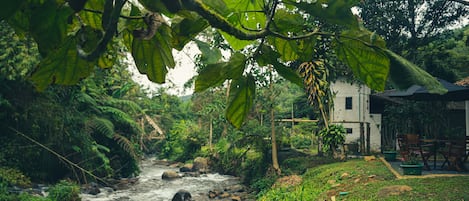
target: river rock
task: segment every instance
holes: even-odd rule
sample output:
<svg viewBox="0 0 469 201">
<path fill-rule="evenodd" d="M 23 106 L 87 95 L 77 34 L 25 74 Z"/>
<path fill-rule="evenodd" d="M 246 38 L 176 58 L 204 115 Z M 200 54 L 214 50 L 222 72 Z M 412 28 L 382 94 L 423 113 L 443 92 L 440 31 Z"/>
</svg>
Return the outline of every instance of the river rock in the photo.
<svg viewBox="0 0 469 201">
<path fill-rule="evenodd" d="M 223 193 L 223 191 L 219 189 L 212 189 L 214 190 L 210 190 L 209 193 L 208 197 L 212 199 Z"/>
<path fill-rule="evenodd" d="M 179 171 L 182 172 L 192 172 L 193 170 L 193 164 L 186 164 L 182 167 L 181 167 Z"/>
<path fill-rule="evenodd" d="M 191 201 L 192 196 L 191 196 L 190 192 L 189 192 L 185 190 L 179 190 L 174 196 L 172 199 L 172 201 Z"/>
<path fill-rule="evenodd" d="M 195 171 L 198 171 L 202 173 L 204 173 L 208 171 L 209 170 L 209 166 L 208 165 L 209 161 L 208 158 L 198 157 L 196 159 L 195 157 L 193 164 L 193 168 L 191 168 Z"/>
<path fill-rule="evenodd" d="M 225 188 L 225 191 L 232 192 L 232 193 L 239 192 L 243 192 L 245 191 L 245 187 L 243 185 L 237 184 L 235 185 L 229 186 Z"/>
<path fill-rule="evenodd" d="M 231 194 L 227 192 L 224 192 L 219 195 L 217 196 L 222 199 L 227 198 L 231 196 Z"/>
<path fill-rule="evenodd" d="M 162 165 L 169 166 L 171 164 L 170 161 L 167 160 L 167 159 L 164 159 L 160 160 L 156 160 L 152 163 L 155 165 Z"/>
<path fill-rule="evenodd" d="M 182 166 L 183 164 L 179 162 L 171 164 L 170 163 L 169 167 L 174 168 L 178 168 Z"/>
<path fill-rule="evenodd" d="M 172 171 L 171 170 L 163 172 L 162 177 L 163 180 L 170 180 L 178 178 L 182 178 L 181 177 L 176 171 Z"/>
<path fill-rule="evenodd" d="M 231 195 L 231 200 L 234 201 L 241 201 L 242 200 L 240 196 L 233 195 L 232 197 Z"/>
<path fill-rule="evenodd" d="M 94 195 L 96 195 L 100 193 L 101 192 L 97 183 L 93 182 L 92 182 L 88 184 L 83 186 L 82 189 L 83 193 Z"/>
<path fill-rule="evenodd" d="M 184 172 L 184 177 L 200 177 L 200 173 L 198 172 Z"/>
</svg>

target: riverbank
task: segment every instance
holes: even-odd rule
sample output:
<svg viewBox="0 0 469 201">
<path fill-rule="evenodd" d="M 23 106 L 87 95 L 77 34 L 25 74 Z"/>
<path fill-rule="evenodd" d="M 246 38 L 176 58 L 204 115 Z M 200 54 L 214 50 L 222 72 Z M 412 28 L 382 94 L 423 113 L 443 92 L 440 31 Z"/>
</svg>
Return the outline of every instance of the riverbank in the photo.
<svg viewBox="0 0 469 201">
<path fill-rule="evenodd" d="M 421 178 L 397 179 L 380 160 L 374 160 L 366 161 L 362 159 L 350 159 L 345 162 L 337 162 L 323 165 L 308 169 L 305 174 L 301 175 L 303 181 L 289 185 L 276 185 L 261 195 L 259 200 L 263 201 L 278 200 L 331 200 L 335 199 L 340 200 L 344 199 L 349 200 L 451 200 L 469 200 L 469 193 L 465 184 L 469 183 L 469 176 L 450 177 L 440 178 Z"/>
</svg>

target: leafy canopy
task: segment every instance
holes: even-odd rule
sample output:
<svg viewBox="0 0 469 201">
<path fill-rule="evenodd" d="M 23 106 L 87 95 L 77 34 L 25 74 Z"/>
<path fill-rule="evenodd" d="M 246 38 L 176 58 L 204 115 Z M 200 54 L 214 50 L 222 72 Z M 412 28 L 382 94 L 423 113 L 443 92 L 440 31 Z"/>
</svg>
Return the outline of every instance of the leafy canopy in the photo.
<svg viewBox="0 0 469 201">
<path fill-rule="evenodd" d="M 42 58 L 31 79 L 40 90 L 51 84 L 61 84 L 70 85 L 91 74 L 94 66 L 105 68 L 111 67 L 117 58 L 112 54 L 120 51 L 113 45 L 118 39 L 123 40 L 134 59 L 137 68 L 151 80 L 158 83 L 163 83 L 168 70 L 175 66 L 172 49 L 181 49 L 209 26 L 219 31 L 236 52 L 228 61 L 219 62 L 206 56 L 211 63 L 202 71 L 196 81 L 196 92 L 220 85 L 226 80 L 233 80 L 231 100 L 226 113 L 228 120 L 239 129 L 254 102 L 256 77 L 252 76 L 252 69 L 272 65 L 278 74 L 295 83 L 301 84 L 302 80 L 296 71 L 288 67 L 289 62 L 309 62 L 313 59 L 312 52 L 317 37 L 326 37 L 330 38 L 339 59 L 350 67 L 357 77 L 373 89 L 383 91 L 387 79 L 396 77 L 393 73 L 405 72 L 412 75 L 415 79 L 400 79 L 399 84 L 404 87 L 416 83 L 427 86 L 432 86 L 433 92 L 444 93 L 441 87 L 434 87 L 436 81 L 425 72 L 416 70 L 413 65 L 397 55 L 386 49 L 384 40 L 379 36 L 364 29 L 352 13 L 351 8 L 360 2 L 356 0 L 319 0 L 315 1 L 279 0 L 143 0 L 136 1 L 116 0 L 20 0 L 6 0 L 0 8 L 0 20 L 5 20 L 20 34 L 29 34 L 37 42 Z M 337 32 L 323 31 L 314 21 L 338 25 Z M 391 70 L 394 68 L 406 70 Z"/>
</svg>

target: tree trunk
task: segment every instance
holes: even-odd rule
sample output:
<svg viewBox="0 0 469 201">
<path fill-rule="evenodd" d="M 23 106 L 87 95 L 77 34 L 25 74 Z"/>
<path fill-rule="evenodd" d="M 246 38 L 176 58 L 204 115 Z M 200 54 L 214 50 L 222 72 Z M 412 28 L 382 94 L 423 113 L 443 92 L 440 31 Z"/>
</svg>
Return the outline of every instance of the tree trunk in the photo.
<svg viewBox="0 0 469 201">
<path fill-rule="evenodd" d="M 279 166 L 278 159 L 278 153 L 276 139 L 275 130 L 274 111 L 272 106 L 271 111 L 271 135 L 272 153 L 272 162 L 273 168 L 279 176 L 281 174 L 281 170 Z"/>
<path fill-rule="evenodd" d="M 229 100 L 230 90 L 231 85 L 231 81 L 228 81 L 227 85 L 226 94 L 226 101 L 228 104 Z M 225 120 L 222 133 L 222 137 L 226 137 L 226 136 L 228 133 L 228 122 L 226 121 Z"/>
<path fill-rule="evenodd" d="M 213 150 L 212 144 L 213 136 L 213 120 L 211 116 L 210 118 L 209 133 L 209 149 L 211 153 Z"/>
<path fill-rule="evenodd" d="M 272 66 L 270 66 L 270 84 L 269 88 L 270 92 L 270 100 L 271 108 L 270 106 L 271 112 L 271 134 L 272 154 L 272 164 L 273 168 L 278 175 L 282 174 L 281 173 L 281 170 L 278 161 L 278 154 L 276 138 L 275 131 L 275 125 L 274 106 L 274 98 L 273 89 Z"/>
</svg>

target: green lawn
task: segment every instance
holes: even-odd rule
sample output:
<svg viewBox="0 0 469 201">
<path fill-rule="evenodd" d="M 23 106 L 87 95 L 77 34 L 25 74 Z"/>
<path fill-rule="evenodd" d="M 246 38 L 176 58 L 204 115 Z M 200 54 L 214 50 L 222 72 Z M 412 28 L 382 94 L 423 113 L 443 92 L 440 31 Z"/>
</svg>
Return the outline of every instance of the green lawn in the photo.
<svg viewBox="0 0 469 201">
<path fill-rule="evenodd" d="M 336 200 L 469 200 L 469 176 L 447 177 L 428 178 L 398 179 L 392 174 L 380 160 L 366 161 L 362 159 L 355 159 L 345 162 L 339 162 L 323 165 L 309 169 L 302 176 L 303 180 L 300 185 L 291 187 L 280 187 L 271 189 L 261 196 L 259 200 L 271 201 L 278 200 L 303 200 L 307 201 L 314 200 L 331 200 L 331 196 L 335 196 Z M 393 195 L 383 188 L 396 185 L 406 185 L 407 191 L 400 192 L 399 195 Z M 341 192 L 347 192 L 347 195 L 340 195 Z"/>
</svg>

